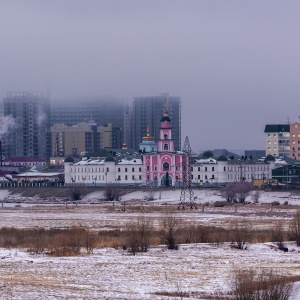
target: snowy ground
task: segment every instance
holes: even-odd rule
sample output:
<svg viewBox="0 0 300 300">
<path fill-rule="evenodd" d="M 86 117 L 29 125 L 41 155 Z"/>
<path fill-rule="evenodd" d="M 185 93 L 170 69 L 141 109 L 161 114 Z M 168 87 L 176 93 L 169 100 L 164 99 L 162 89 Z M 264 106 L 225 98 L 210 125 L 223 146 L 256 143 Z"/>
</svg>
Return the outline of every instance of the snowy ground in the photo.
<svg viewBox="0 0 300 300">
<path fill-rule="evenodd" d="M 172 293 L 180 291 L 186 292 L 190 299 L 207 299 L 208 295 L 219 290 L 226 290 L 233 269 L 251 267 L 260 268 L 271 267 L 292 275 L 300 275 L 300 249 L 291 244 L 287 245 L 290 251 L 286 253 L 275 250 L 271 243 L 251 245 L 250 249 L 243 251 L 234 249 L 228 244 L 218 246 L 205 244 L 182 245 L 178 251 L 166 250 L 164 246 L 151 248 L 149 252 L 133 256 L 122 250 L 108 249 L 95 249 L 94 254 L 75 257 L 66 257 L 60 258 L 37 255 L 14 249 L 0 249 L 0 299 L 121 299 L 136 300 L 149 299 L 153 300 L 180 299 L 179 297 L 165 296 L 166 292 Z M 67 227 L 75 225 L 86 226 L 94 230 L 114 228 L 122 226 L 142 215 L 153 219 L 154 224 L 158 226 L 165 210 L 170 209 L 172 203 L 177 204 L 181 191 L 172 190 L 155 193 L 155 200 L 150 202 L 141 201 L 150 193 L 138 191 L 123 196 L 122 201 L 126 201 L 126 212 L 122 212 L 123 203 L 90 204 L 103 197 L 100 191 L 87 195 L 79 206 L 70 205 L 66 208 L 63 203 L 55 206 L 26 206 L 22 203 L 17 207 L 13 204 L 4 203 L 4 207 L 0 211 L 0 226 L 14 226 L 19 228 L 42 227 Z M 176 215 L 184 221 L 217 226 L 225 226 L 234 218 L 250 219 L 255 226 L 268 226 L 279 220 L 289 220 L 300 203 L 300 195 L 287 192 L 263 193 L 260 200 L 261 204 L 224 207 L 204 206 L 204 212 L 201 207 L 203 203 L 223 200 L 218 191 L 208 190 L 195 191 L 198 210 L 177 211 L 174 205 Z M 10 195 L 7 191 L 1 190 L 0 200 L 20 202 L 20 197 Z M 278 201 L 282 204 L 287 201 L 291 204 L 272 207 L 267 203 Z M 25 201 L 39 202 L 39 199 L 22 199 L 21 203 Z"/>
</svg>

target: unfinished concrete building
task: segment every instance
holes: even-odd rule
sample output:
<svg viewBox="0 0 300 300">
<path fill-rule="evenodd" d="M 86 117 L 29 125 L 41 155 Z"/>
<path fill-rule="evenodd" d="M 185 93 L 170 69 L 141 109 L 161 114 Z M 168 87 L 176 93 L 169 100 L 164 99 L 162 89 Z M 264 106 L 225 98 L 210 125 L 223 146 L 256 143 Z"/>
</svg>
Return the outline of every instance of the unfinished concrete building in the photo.
<svg viewBox="0 0 300 300">
<path fill-rule="evenodd" d="M 44 160 L 48 160 L 50 154 L 47 145 L 49 134 L 49 98 L 43 94 L 39 94 L 36 92 L 9 92 L 6 98 L 3 99 L 4 117 L 9 119 L 13 124 L 6 133 L 4 137 L 4 155 L 11 157 L 35 157 Z"/>
</svg>

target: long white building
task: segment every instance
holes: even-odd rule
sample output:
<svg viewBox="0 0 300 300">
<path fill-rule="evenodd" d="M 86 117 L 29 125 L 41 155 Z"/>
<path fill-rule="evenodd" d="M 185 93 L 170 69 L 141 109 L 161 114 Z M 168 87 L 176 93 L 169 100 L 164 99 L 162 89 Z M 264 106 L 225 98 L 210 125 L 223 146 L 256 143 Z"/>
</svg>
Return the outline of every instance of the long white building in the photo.
<svg viewBox="0 0 300 300">
<path fill-rule="evenodd" d="M 65 161 L 65 184 L 78 183 L 91 186 L 93 185 L 100 186 L 113 183 L 125 186 L 129 186 L 145 184 L 152 186 L 160 186 L 164 184 L 159 180 L 149 181 L 146 176 L 147 172 L 143 162 L 143 156 L 141 153 L 140 157 L 134 157 L 130 156 L 126 158 L 115 157 L 84 159 L 76 163 L 69 159 Z M 207 183 L 224 184 L 232 182 L 238 182 L 243 181 L 250 182 L 255 179 L 272 179 L 272 171 L 275 167 L 275 159 L 270 155 L 266 160 L 234 159 L 227 159 L 224 155 L 216 159 L 212 158 L 202 159 L 195 159 L 191 161 L 191 180 L 194 185 L 201 185 Z M 182 183 L 174 180 L 172 186 Z"/>
</svg>

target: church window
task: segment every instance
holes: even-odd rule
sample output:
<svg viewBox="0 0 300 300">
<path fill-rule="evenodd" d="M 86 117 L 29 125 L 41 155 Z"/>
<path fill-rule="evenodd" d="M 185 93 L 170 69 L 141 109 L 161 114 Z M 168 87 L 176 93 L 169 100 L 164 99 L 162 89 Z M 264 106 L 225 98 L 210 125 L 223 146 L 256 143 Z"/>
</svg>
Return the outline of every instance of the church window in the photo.
<svg viewBox="0 0 300 300">
<path fill-rule="evenodd" d="M 168 144 L 164 144 L 164 150 L 168 150 Z"/>
<path fill-rule="evenodd" d="M 169 171 L 169 163 L 167 162 L 166 161 L 163 165 L 163 170 L 165 171 Z"/>
<path fill-rule="evenodd" d="M 168 134 L 166 132 L 164 135 L 164 139 L 168 139 Z"/>
</svg>

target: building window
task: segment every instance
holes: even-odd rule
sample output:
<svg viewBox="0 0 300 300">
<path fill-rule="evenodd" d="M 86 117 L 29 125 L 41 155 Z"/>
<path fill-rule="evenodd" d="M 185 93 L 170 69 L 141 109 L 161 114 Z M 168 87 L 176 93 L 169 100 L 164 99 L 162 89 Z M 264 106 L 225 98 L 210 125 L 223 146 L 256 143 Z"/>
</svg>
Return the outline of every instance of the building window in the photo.
<svg viewBox="0 0 300 300">
<path fill-rule="evenodd" d="M 168 144 L 164 144 L 164 150 L 168 150 Z"/>
<path fill-rule="evenodd" d="M 200 175 L 198 175 L 198 179 L 200 180 Z"/>
<path fill-rule="evenodd" d="M 191 179 L 193 179 L 193 175 L 191 175 Z"/>
<path fill-rule="evenodd" d="M 120 168 L 118 168 L 118 172 L 120 172 Z"/>
<path fill-rule="evenodd" d="M 125 168 L 125 172 L 127 172 L 127 168 Z"/>
<path fill-rule="evenodd" d="M 147 169 L 147 171 L 150 171 L 150 166 L 148 164 Z"/>
<path fill-rule="evenodd" d="M 163 165 L 163 170 L 165 171 L 169 171 L 169 163 L 167 162 L 166 161 Z"/>
<path fill-rule="evenodd" d="M 134 172 L 134 168 L 132 168 L 132 172 Z"/>
<path fill-rule="evenodd" d="M 168 139 L 168 134 L 166 132 L 164 135 L 164 139 Z"/>
<path fill-rule="evenodd" d="M 207 175 L 205 175 L 205 179 L 207 180 Z"/>
<path fill-rule="evenodd" d="M 191 167 L 191 171 L 193 171 L 193 167 Z"/>
<path fill-rule="evenodd" d="M 126 181 L 128 177 L 126 176 L 128 175 L 125 175 L 125 179 Z"/>
<path fill-rule="evenodd" d="M 157 171 L 157 165 L 155 165 L 154 168 L 155 171 Z"/>
<path fill-rule="evenodd" d="M 212 171 L 214 171 L 214 167 L 212 167 Z"/>
<path fill-rule="evenodd" d="M 226 171 L 226 167 L 224 165 L 224 171 Z"/>
<path fill-rule="evenodd" d="M 141 167 L 139 167 L 139 172 L 141 172 Z"/>
<path fill-rule="evenodd" d="M 135 180 L 135 176 L 133 174 L 132 176 L 132 180 Z"/>
<path fill-rule="evenodd" d="M 215 179 L 215 177 L 216 176 L 212 175 L 212 179 Z"/>
<path fill-rule="evenodd" d="M 198 167 L 198 171 L 200 171 L 200 167 Z"/>
<path fill-rule="evenodd" d="M 205 171 L 207 171 L 207 167 L 205 167 Z"/>
<path fill-rule="evenodd" d="M 143 179 L 142 178 L 141 174 L 140 176 L 139 174 L 139 180 Z"/>
<path fill-rule="evenodd" d="M 106 171 L 107 172 L 109 172 L 109 168 L 107 166 Z"/>
</svg>

